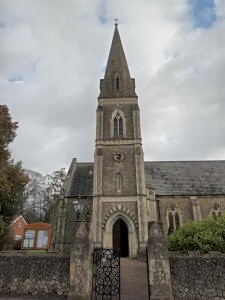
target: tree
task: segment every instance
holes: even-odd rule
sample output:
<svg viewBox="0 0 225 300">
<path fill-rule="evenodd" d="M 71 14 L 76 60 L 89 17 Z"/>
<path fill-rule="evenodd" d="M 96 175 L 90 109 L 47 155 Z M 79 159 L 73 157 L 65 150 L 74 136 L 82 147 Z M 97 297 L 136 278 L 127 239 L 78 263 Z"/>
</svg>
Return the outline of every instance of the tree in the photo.
<svg viewBox="0 0 225 300">
<path fill-rule="evenodd" d="M 211 217 L 202 221 L 195 221 L 191 223 L 186 224 L 182 226 L 177 230 L 173 231 L 168 237 L 168 242 L 169 250 L 176 251 L 190 251 L 197 250 L 201 252 L 201 253 L 205 253 L 209 251 L 216 251 L 225 252 L 225 214 L 223 214 L 219 217 L 215 218 Z"/>
<path fill-rule="evenodd" d="M 28 182 L 28 178 L 23 172 L 22 167 L 20 162 L 15 163 L 11 156 L 9 149 L 9 145 L 14 139 L 16 135 L 16 130 L 18 127 L 18 122 L 12 122 L 12 120 L 6 105 L 0 105 L 0 237 L 5 233 L 7 226 L 10 222 L 13 216 L 19 213 L 21 209 L 24 200 L 23 193 L 25 186 Z"/>
<path fill-rule="evenodd" d="M 45 178 L 42 174 L 29 170 L 25 170 L 25 172 L 29 177 L 29 181 L 26 186 L 24 192 L 24 198 L 25 200 L 23 208 L 23 214 L 26 220 L 30 223 L 31 223 L 44 220 L 44 215 L 43 206 L 45 190 L 46 189 Z"/>
<path fill-rule="evenodd" d="M 61 169 L 45 176 L 44 176 L 39 173 L 29 170 L 25 170 L 29 176 L 30 180 L 26 186 L 24 193 L 24 197 L 26 200 L 24 204 L 24 215 L 26 219 L 30 222 L 40 221 L 49 222 L 51 221 L 51 212 L 53 211 L 56 204 L 60 196 L 60 192 L 66 177 L 65 169 Z"/>
<path fill-rule="evenodd" d="M 47 184 L 47 186 L 45 190 L 44 203 L 44 207 L 43 207 L 45 214 L 45 218 L 43 219 L 47 222 L 51 222 L 51 214 L 54 210 L 59 200 L 60 196 L 60 192 L 62 188 L 66 178 L 66 173 L 64 168 L 59 169 L 61 170 L 55 171 L 53 173 L 46 176 Z"/>
</svg>

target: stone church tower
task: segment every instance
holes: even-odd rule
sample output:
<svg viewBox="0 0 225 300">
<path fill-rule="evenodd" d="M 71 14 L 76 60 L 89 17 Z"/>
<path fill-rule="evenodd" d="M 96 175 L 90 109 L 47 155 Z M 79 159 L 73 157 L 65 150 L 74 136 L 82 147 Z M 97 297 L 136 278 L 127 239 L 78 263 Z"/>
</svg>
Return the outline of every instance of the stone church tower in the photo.
<svg viewBox="0 0 225 300">
<path fill-rule="evenodd" d="M 82 202 L 87 209 L 89 219 L 82 228 L 88 231 L 93 247 L 99 247 L 120 249 L 122 256 L 135 257 L 144 253 L 148 237 L 147 228 L 149 221 L 158 220 L 162 221 L 165 234 L 170 233 L 181 225 L 194 220 L 201 220 L 210 216 L 215 218 L 225 211 L 225 161 L 156 161 L 144 162 L 142 146 L 138 100 L 135 90 L 135 80 L 131 78 L 120 38 L 118 29 L 116 24 L 104 78 L 100 82 L 100 92 L 98 100 L 96 123 L 96 142 L 94 158 L 94 162 L 87 162 L 79 163 L 74 157 L 72 161 L 56 212 L 53 229 L 52 248 L 61 252 L 69 252 L 76 236 L 82 233 L 77 231 L 77 222 L 74 207 L 74 203 Z"/>
<path fill-rule="evenodd" d="M 139 106 L 138 105 L 138 98 L 135 91 L 135 80 L 131 78 L 120 38 L 118 29 L 116 24 L 104 78 L 100 80 L 100 94 L 98 98 L 97 116 L 96 123 L 96 142 L 94 162 L 93 203 L 93 235 L 94 245 L 98 247 L 113 248 L 120 248 L 123 254 L 131 257 L 135 257 L 138 251 L 146 247 L 147 235 L 146 208 L 146 194 L 144 164 L 141 135 Z"/>
</svg>

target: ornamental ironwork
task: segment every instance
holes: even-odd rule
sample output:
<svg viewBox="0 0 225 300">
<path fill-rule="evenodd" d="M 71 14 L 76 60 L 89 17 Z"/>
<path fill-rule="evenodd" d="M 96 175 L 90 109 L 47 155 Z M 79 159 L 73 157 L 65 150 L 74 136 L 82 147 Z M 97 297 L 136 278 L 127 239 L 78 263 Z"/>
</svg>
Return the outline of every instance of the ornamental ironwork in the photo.
<svg viewBox="0 0 225 300">
<path fill-rule="evenodd" d="M 92 300 L 120 300 L 120 255 L 118 250 L 110 249 L 95 248 L 93 252 L 93 287 Z"/>
</svg>

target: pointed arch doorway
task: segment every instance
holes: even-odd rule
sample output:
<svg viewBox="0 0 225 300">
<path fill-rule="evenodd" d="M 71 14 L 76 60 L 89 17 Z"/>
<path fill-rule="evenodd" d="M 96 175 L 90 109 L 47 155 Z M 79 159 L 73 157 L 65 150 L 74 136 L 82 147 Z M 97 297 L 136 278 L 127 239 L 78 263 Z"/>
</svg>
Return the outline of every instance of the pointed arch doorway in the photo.
<svg viewBox="0 0 225 300">
<path fill-rule="evenodd" d="M 129 256 L 129 252 L 128 233 L 128 228 L 126 223 L 120 218 L 114 223 L 113 228 L 113 249 L 120 250 L 120 256 L 123 257 L 127 257 Z"/>
</svg>

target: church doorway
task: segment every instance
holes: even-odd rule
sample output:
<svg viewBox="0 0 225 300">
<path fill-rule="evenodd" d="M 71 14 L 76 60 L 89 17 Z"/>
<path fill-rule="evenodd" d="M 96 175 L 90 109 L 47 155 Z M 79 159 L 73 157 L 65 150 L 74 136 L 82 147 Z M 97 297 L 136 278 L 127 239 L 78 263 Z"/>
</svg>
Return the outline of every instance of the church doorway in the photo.
<svg viewBox="0 0 225 300">
<path fill-rule="evenodd" d="M 129 255 L 128 235 L 128 228 L 125 222 L 120 218 L 115 222 L 115 223 L 113 227 L 113 249 L 120 250 L 120 256 L 123 257 L 128 257 Z"/>
</svg>

